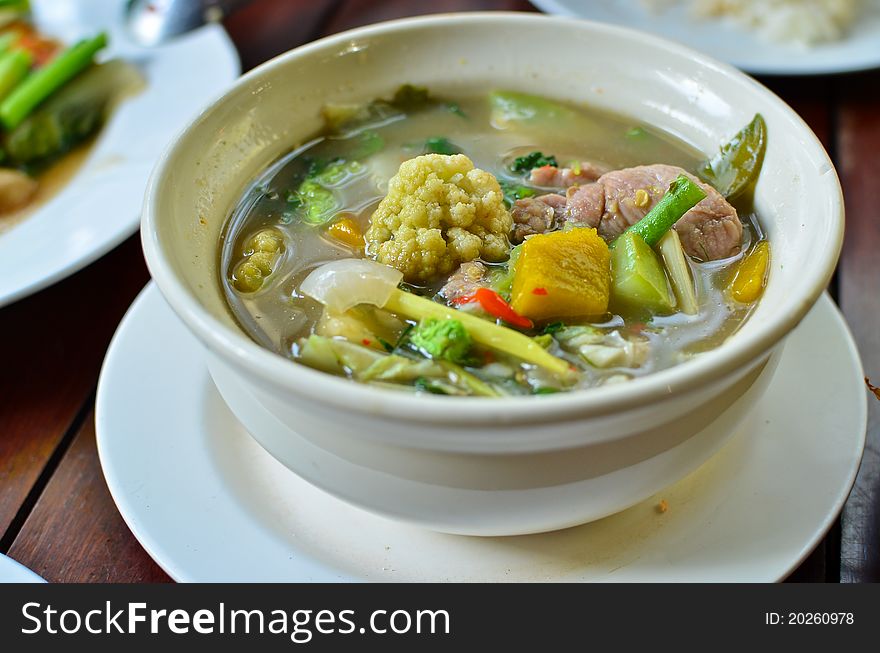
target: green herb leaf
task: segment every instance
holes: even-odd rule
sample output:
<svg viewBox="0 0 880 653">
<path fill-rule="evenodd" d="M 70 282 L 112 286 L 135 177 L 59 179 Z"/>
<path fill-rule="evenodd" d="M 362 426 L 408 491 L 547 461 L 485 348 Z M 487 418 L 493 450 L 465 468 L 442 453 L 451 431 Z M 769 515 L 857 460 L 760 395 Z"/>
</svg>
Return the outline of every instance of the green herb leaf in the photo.
<svg viewBox="0 0 880 653">
<path fill-rule="evenodd" d="M 511 166 L 512 172 L 527 172 L 533 169 L 549 165 L 551 166 L 558 167 L 557 159 L 553 155 L 545 156 L 541 151 L 534 151 L 526 155 L 522 156 L 516 158 Z"/>
<path fill-rule="evenodd" d="M 535 196 L 537 192 L 536 190 L 524 185 L 511 182 L 504 180 L 499 180 L 499 184 L 501 188 L 505 205 L 509 208 L 513 205 L 515 201 L 522 198 Z"/>
</svg>

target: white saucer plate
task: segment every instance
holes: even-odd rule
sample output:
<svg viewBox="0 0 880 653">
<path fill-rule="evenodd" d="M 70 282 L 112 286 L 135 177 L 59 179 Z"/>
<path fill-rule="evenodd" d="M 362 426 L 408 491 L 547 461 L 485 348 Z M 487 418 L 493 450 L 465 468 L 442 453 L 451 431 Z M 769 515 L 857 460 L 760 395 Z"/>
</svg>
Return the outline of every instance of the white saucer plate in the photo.
<svg viewBox="0 0 880 653">
<path fill-rule="evenodd" d="M 616 24 L 653 33 L 679 42 L 754 74 L 785 75 L 812 75 L 850 72 L 880 67 L 880 0 L 867 0 L 864 4 L 863 14 L 844 39 L 807 48 L 789 44 L 770 42 L 743 28 L 717 20 L 701 20 L 690 17 L 685 6 L 669 6 L 659 11 L 650 11 L 643 0 L 532 0 L 533 4 L 545 12 Z"/>
<path fill-rule="evenodd" d="M 848 329 L 832 301 L 825 295 L 787 342 L 772 384 L 749 419 L 724 449 L 686 479 L 628 510 L 593 523 L 553 533 L 503 538 L 480 538 L 438 534 L 377 517 L 327 495 L 303 481 L 265 452 L 238 424 L 217 393 L 205 367 L 201 346 L 178 320 L 152 284 L 134 302 L 112 342 L 100 377 L 96 415 L 99 454 L 109 488 L 127 524 L 152 557 L 178 581 L 774 581 L 784 578 L 809 554 L 835 520 L 852 486 L 864 446 L 867 406 L 859 358 Z"/>
<path fill-rule="evenodd" d="M 119 57 L 134 63 L 146 80 L 142 91 L 120 102 L 77 171 L 64 187 L 19 222 L 5 229 L 0 218 L 0 306 L 27 296 L 75 272 L 106 253 L 137 230 L 146 182 L 156 160 L 175 134 L 208 102 L 221 92 L 241 72 L 236 50 L 221 26 L 207 26 L 160 47 L 149 49 L 138 47 L 127 36 L 122 23 L 123 0 L 31 0 L 34 21 L 41 30 L 68 43 L 106 29 L 111 43 L 101 57 Z"/>
<path fill-rule="evenodd" d="M 45 580 L 27 568 L 11 558 L 0 553 L 0 584 L 9 583 L 45 583 Z"/>
</svg>

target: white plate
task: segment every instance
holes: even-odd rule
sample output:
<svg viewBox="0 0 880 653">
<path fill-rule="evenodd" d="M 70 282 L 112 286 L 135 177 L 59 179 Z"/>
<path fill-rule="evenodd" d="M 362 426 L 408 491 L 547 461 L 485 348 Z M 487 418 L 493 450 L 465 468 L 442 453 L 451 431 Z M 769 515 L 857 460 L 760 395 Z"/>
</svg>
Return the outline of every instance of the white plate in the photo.
<svg viewBox="0 0 880 653">
<path fill-rule="evenodd" d="M 120 104 L 100 133 L 88 156 L 69 183 L 22 221 L 6 230 L 0 229 L 0 307 L 66 277 L 101 256 L 137 230 L 146 182 L 156 160 L 175 134 L 204 105 L 237 77 L 240 71 L 236 50 L 221 26 L 207 26 L 157 49 L 142 49 L 128 39 L 121 23 L 124 0 L 64 0 L 31 0 L 36 25 L 68 43 L 106 28 L 110 35 L 110 46 L 102 56 L 125 58 L 138 66 L 147 81 L 144 90 Z"/>
<path fill-rule="evenodd" d="M 880 67 L 880 0 L 866 0 L 864 14 L 844 39 L 806 49 L 790 45 L 769 42 L 740 27 L 719 20 L 696 20 L 689 17 L 684 6 L 675 6 L 656 13 L 647 10 L 641 0 L 532 0 L 533 4 L 546 12 L 617 24 L 654 33 L 679 42 L 752 73 L 778 75 L 809 75 L 848 72 Z"/>
<path fill-rule="evenodd" d="M 127 524 L 152 557 L 175 579 L 185 581 L 770 581 L 785 577 L 807 556 L 831 525 L 851 489 L 864 446 L 867 406 L 858 354 L 842 318 L 827 295 L 789 339 L 772 385 L 752 417 L 727 447 L 691 476 L 642 504 L 598 522 L 550 534 L 502 538 L 476 538 L 438 534 L 386 520 L 345 504 L 310 486 L 274 460 L 240 427 L 217 393 L 205 367 L 201 347 L 172 312 L 153 284 L 133 304 L 112 341 L 100 378 L 96 412 L 98 449 L 109 488 Z M 663 498 L 670 507 L 662 514 L 655 508 Z"/>
<path fill-rule="evenodd" d="M 16 561 L 0 553 L 0 584 L 5 583 L 45 583 L 45 580 L 33 572 Z"/>
</svg>

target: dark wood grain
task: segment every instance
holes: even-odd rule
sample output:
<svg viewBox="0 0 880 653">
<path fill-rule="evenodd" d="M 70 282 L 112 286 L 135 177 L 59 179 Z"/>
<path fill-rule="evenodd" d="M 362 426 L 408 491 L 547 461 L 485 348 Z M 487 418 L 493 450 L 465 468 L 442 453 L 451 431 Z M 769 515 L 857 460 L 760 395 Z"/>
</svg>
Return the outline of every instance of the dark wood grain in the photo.
<svg viewBox="0 0 880 653">
<path fill-rule="evenodd" d="M 131 534 L 112 500 L 103 477 L 97 455 L 93 414 L 89 414 L 58 468 L 52 477 L 9 551 L 9 555 L 27 566 L 51 582 L 170 582 L 169 578 L 147 554 Z"/>
<path fill-rule="evenodd" d="M 132 238 L 100 262 L 47 290 L 0 310 L 0 340 L 3 344 L 4 373 L 0 375 L 0 502 L 0 541 L 5 549 L 14 533 L 10 533 L 37 480 L 96 386 L 98 372 L 106 348 L 119 320 L 148 277 L 138 239 Z"/>
<path fill-rule="evenodd" d="M 847 227 L 844 248 L 839 268 L 839 292 L 840 304 L 859 347 L 866 375 L 876 382 L 880 379 L 880 252 L 880 72 L 841 78 L 839 114 L 837 129 L 837 164 L 844 190 L 847 215 Z M 869 419 L 866 449 L 859 475 L 852 493 L 844 509 L 841 551 L 841 579 L 845 581 L 880 582 L 880 403 L 869 393 Z"/>
<path fill-rule="evenodd" d="M 430 2 L 414 2 L 410 0 L 346 0 L 333 14 L 322 30 L 322 36 L 377 22 L 410 16 L 467 11 L 489 11 L 493 10 L 516 11 L 535 11 L 535 7 L 525 0 L 434 0 Z"/>
</svg>

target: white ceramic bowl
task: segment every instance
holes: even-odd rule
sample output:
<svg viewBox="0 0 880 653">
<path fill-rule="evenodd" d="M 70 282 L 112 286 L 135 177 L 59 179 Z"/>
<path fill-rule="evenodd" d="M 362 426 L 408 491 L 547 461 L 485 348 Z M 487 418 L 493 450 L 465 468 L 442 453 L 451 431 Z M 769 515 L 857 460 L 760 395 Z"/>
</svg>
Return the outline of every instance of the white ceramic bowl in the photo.
<svg viewBox="0 0 880 653">
<path fill-rule="evenodd" d="M 435 16 L 384 23 L 333 36 L 291 51 L 250 72 L 201 114 L 175 141 L 156 168 L 146 197 L 142 233 L 149 268 L 168 302 L 205 346 L 211 376 L 237 417 L 270 453 L 308 481 L 368 510 L 447 532 L 488 535 L 537 532 L 594 520 L 642 500 L 692 471 L 718 449 L 761 394 L 773 371 L 773 354 L 821 294 L 835 268 L 843 233 L 843 203 L 835 170 L 814 134 L 788 106 L 747 76 L 688 49 L 642 33 L 599 24 L 527 14 L 492 13 Z M 759 111 L 767 121 L 770 139 L 755 201 L 774 252 L 768 287 L 752 318 L 726 344 L 687 363 L 626 384 L 552 396 L 492 400 L 409 395 L 360 385 L 295 364 L 258 346 L 238 328 L 225 304 L 219 281 L 217 249 L 225 219 L 257 172 L 320 127 L 319 108 L 326 101 L 364 100 L 387 94 L 403 82 L 423 84 L 439 94 L 509 88 L 585 103 L 655 125 L 709 153 Z"/>
</svg>

